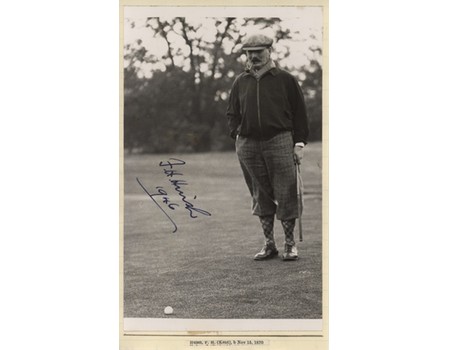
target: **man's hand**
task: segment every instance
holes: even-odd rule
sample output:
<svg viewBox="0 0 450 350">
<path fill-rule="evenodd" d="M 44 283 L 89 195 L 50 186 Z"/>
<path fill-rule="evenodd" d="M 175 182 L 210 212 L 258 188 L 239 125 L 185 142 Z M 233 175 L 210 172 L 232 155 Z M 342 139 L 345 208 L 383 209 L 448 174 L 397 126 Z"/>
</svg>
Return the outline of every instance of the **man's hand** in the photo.
<svg viewBox="0 0 450 350">
<path fill-rule="evenodd" d="M 296 145 L 294 148 L 294 159 L 296 164 L 301 164 L 301 161 L 303 157 L 303 151 L 304 147 Z"/>
</svg>

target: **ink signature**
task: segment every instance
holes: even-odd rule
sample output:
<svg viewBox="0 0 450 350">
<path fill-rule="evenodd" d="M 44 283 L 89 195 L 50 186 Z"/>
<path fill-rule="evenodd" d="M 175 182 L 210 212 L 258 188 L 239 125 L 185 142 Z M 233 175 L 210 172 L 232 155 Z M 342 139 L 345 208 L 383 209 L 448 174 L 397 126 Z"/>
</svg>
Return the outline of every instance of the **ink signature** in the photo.
<svg viewBox="0 0 450 350">
<path fill-rule="evenodd" d="M 154 198 L 155 196 L 166 195 L 168 194 L 163 190 L 159 188 L 158 193 L 154 194 L 150 194 L 143 184 L 140 182 L 139 178 L 136 177 L 136 179 L 138 183 L 146 193 L 152 200 L 157 206 L 165 215 L 173 225 L 174 230 L 171 232 L 174 233 L 178 230 L 176 223 L 173 220 L 167 213 L 159 204 Z"/>
<path fill-rule="evenodd" d="M 189 213 L 190 218 L 198 218 L 198 214 L 206 216 L 211 216 L 211 213 L 203 209 L 195 207 L 191 202 L 187 200 L 187 196 L 185 195 L 183 187 L 188 186 L 188 182 L 182 178 L 173 178 L 184 176 L 175 166 L 182 166 L 186 164 L 186 162 L 182 160 L 174 158 L 169 158 L 168 162 L 160 162 L 159 166 L 163 168 L 164 175 L 169 178 L 169 182 L 183 203 L 185 208 Z M 157 193 L 151 194 L 145 187 L 140 180 L 136 178 L 137 181 L 142 188 L 151 199 L 170 221 L 172 224 L 174 229 L 172 233 L 176 232 L 178 228 L 175 222 L 154 197 L 162 196 L 162 201 L 170 210 L 174 210 L 179 207 L 179 204 L 173 202 L 166 191 L 163 186 L 156 186 Z M 197 199 L 196 194 L 192 199 Z"/>
</svg>

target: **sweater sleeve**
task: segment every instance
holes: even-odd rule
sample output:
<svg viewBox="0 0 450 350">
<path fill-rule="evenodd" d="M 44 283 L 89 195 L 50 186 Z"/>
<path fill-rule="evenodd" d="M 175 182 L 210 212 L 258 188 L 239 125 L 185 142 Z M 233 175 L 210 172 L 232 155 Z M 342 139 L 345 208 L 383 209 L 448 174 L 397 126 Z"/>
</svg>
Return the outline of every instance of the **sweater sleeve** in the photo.
<svg viewBox="0 0 450 350">
<path fill-rule="evenodd" d="M 233 139 L 235 139 L 238 133 L 238 130 L 241 123 L 242 118 L 240 114 L 239 94 L 238 91 L 238 76 L 232 86 L 230 93 L 228 102 L 228 106 L 226 114 L 228 119 L 229 132 L 229 136 Z"/>
<path fill-rule="evenodd" d="M 308 140 L 309 132 L 308 118 L 307 114 L 305 101 L 303 93 L 295 77 L 291 76 L 290 83 L 293 87 L 289 89 L 289 101 L 292 108 L 293 116 L 293 137 L 294 143 L 303 142 L 306 144 Z"/>
</svg>

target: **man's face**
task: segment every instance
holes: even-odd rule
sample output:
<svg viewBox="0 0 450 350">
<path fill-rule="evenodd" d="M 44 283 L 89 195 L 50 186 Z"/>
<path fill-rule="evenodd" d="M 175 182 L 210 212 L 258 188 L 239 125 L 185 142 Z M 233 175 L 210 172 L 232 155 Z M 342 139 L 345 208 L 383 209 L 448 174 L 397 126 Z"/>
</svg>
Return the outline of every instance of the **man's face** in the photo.
<svg viewBox="0 0 450 350">
<path fill-rule="evenodd" d="M 254 68 L 257 70 L 261 68 L 269 61 L 270 57 L 270 50 L 266 48 L 265 49 L 257 50 L 248 50 L 247 52 L 247 56 L 248 60 L 252 62 Z"/>
</svg>

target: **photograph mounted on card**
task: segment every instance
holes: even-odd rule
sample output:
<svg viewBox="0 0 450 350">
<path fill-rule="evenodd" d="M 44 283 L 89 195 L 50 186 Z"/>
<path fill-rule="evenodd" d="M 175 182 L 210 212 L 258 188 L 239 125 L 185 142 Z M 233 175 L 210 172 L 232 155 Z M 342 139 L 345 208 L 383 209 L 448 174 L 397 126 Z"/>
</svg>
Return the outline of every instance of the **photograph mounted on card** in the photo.
<svg viewBox="0 0 450 350">
<path fill-rule="evenodd" d="M 254 6 L 205 5 L 181 6 L 122 1 L 121 6 L 121 224 L 120 309 L 121 343 L 131 348 L 137 344 L 172 344 L 181 347 L 232 346 L 277 347 L 300 342 L 325 348 L 327 341 L 327 190 L 327 41 L 327 3 L 318 1 L 283 5 L 264 3 Z"/>
</svg>

